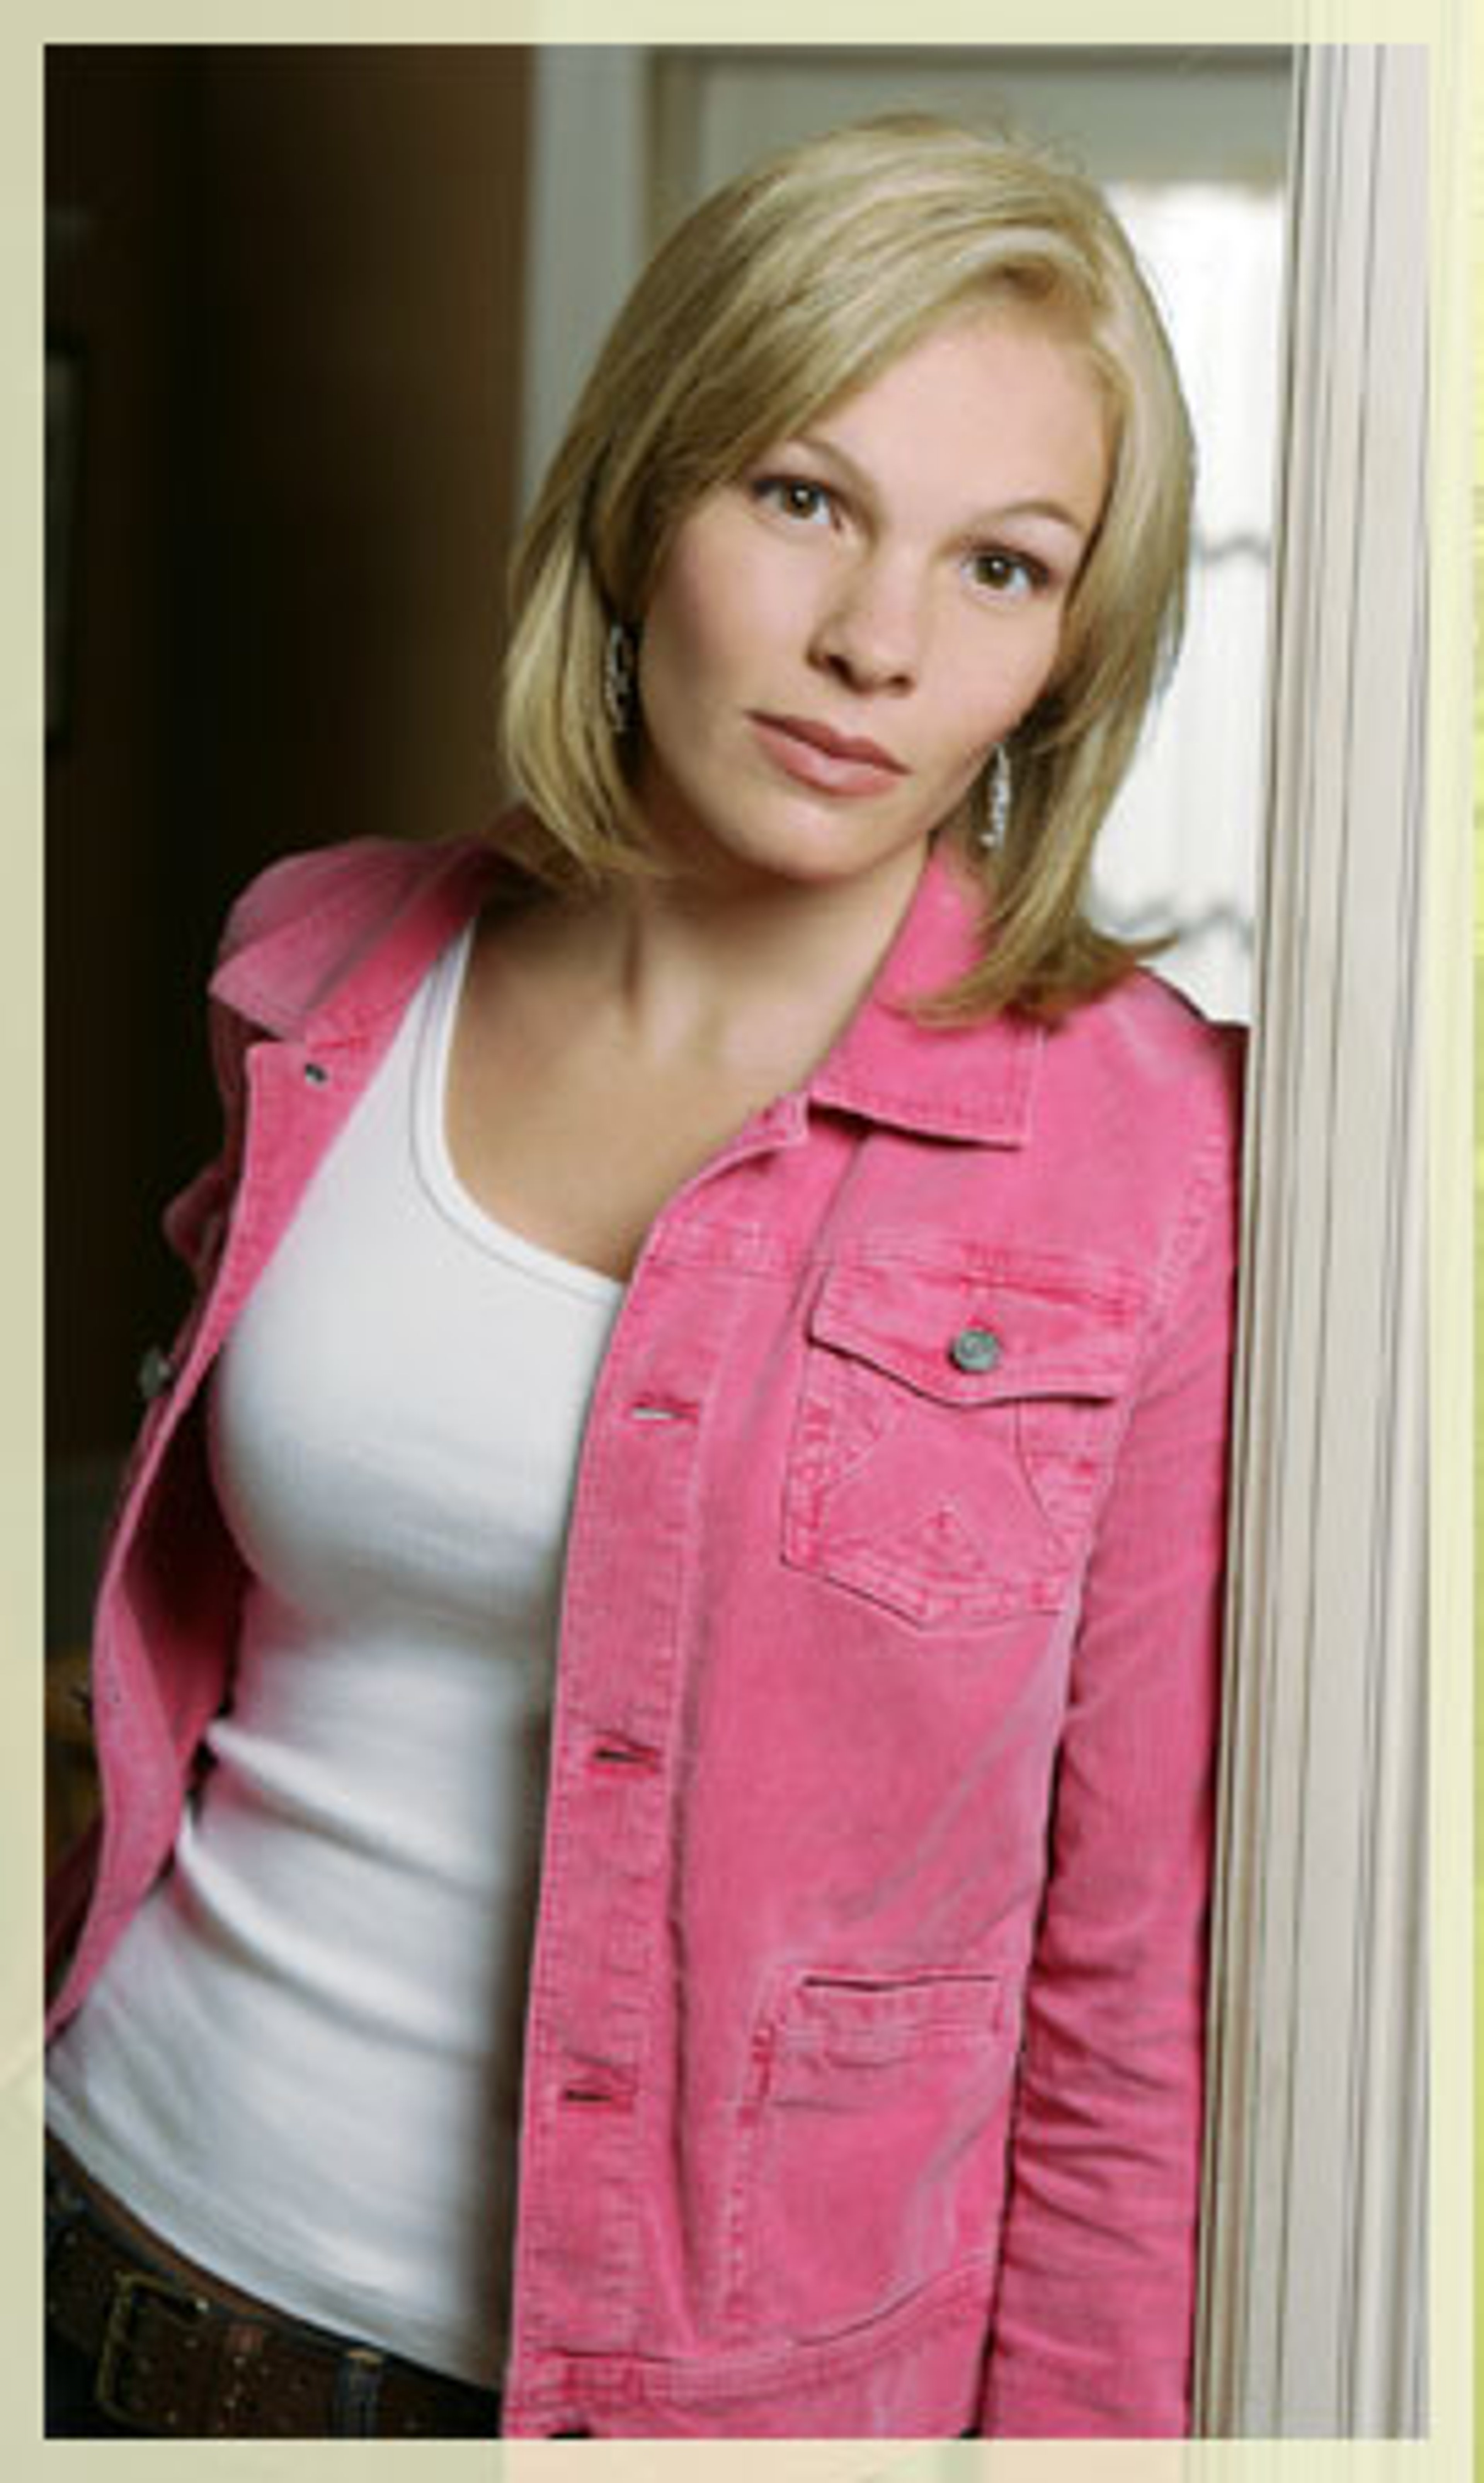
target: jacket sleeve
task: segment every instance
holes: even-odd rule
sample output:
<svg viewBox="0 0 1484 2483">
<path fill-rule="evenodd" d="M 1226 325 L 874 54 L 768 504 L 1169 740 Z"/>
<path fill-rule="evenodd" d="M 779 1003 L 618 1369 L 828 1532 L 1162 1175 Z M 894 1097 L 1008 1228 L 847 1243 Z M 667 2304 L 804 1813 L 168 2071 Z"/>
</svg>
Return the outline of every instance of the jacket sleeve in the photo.
<svg viewBox="0 0 1484 2483">
<path fill-rule="evenodd" d="M 233 1013 L 213 1001 L 208 1002 L 211 1055 L 222 1111 L 221 1138 L 215 1155 L 166 1206 L 162 1219 L 166 1239 L 191 1274 L 193 1295 L 175 1340 L 175 1351 L 197 1312 L 224 1233 L 242 1148 L 245 1091 L 244 1059 L 251 1029 Z M 90 1900 L 101 1843 L 101 1819 L 96 1816 L 51 1866 L 45 1888 L 45 1973 L 49 1998 L 59 1985 Z M 219 964 L 240 946 L 261 905 L 261 895 L 295 866 L 272 865 L 235 900 L 215 952 Z M 117 1480 L 112 1511 L 98 1557 L 102 1563 L 121 1515 L 128 1480 L 140 1452 L 142 1428 Z"/>
<path fill-rule="evenodd" d="M 222 1138 L 216 1155 L 167 1203 L 162 1219 L 165 1237 L 199 1285 L 209 1272 L 225 1222 L 240 1161 L 244 1122 L 245 1056 L 250 1029 L 215 1001 L 208 1003 L 211 1054 L 223 1116 Z"/>
<path fill-rule="evenodd" d="M 416 850 L 391 840 L 366 838 L 289 855 L 267 865 L 242 891 L 228 912 L 215 954 L 218 971 L 262 942 L 289 931 L 316 907 L 335 910 L 356 927 L 346 895 L 371 914 L 417 873 Z M 190 1274 L 191 1289 L 169 1358 L 178 1362 L 201 1311 L 226 1229 L 242 1161 L 246 1122 L 246 1057 L 256 1028 L 239 1010 L 213 997 L 209 1001 L 209 1039 L 222 1113 L 220 1140 L 215 1155 L 165 1207 L 163 1222 L 166 1239 Z M 48 1990 L 57 1986 L 85 1914 L 97 1866 L 101 1825 L 96 1819 L 59 1857 L 48 1876 L 45 1899 Z M 116 1483 L 115 1500 L 100 1557 L 105 1558 L 125 1506 L 129 1481 L 154 1414 L 146 1414 Z"/>
<path fill-rule="evenodd" d="M 1195 1158 L 1179 1232 L 1166 1263 L 1163 1306 L 1108 1490 L 1086 1583 L 1054 1780 L 1047 1886 L 1030 1970 L 995 2309 L 981 2409 L 981 2432 L 1003 2437 L 1173 2436 L 1187 2432 L 1202 2136 L 1206 1968 L 1220 1661 L 1236 1227 L 1238 1038 L 1232 1039 L 1220 1118 Z"/>
</svg>

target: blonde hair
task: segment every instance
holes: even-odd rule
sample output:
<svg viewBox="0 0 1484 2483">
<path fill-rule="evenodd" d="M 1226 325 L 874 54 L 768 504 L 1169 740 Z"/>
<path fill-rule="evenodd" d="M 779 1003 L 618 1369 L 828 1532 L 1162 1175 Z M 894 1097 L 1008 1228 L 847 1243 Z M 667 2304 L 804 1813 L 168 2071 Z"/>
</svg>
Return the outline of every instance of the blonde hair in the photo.
<svg viewBox="0 0 1484 2483">
<path fill-rule="evenodd" d="M 964 1019 L 1013 1004 L 1049 1016 L 1117 980 L 1147 951 L 1094 929 L 1082 911 L 1093 841 L 1131 757 L 1152 693 L 1174 656 L 1182 624 L 1194 464 L 1190 431 L 1170 347 L 1127 240 L 1095 188 L 1040 150 L 915 115 L 859 122 L 769 158 L 710 197 L 670 236 L 632 290 L 596 360 L 516 550 L 512 573 L 514 627 L 504 683 L 504 747 L 511 775 L 530 807 L 512 848 L 538 877 L 562 888 L 661 868 L 624 768 L 631 743 L 614 739 L 599 692 L 610 625 L 638 618 L 678 525 L 700 498 L 877 375 L 929 332 L 982 306 L 1014 305 L 1050 322 L 1089 355 L 1110 412 L 1110 485 L 1100 521 L 1070 599 L 1052 680 L 1010 740 L 1016 792 L 1006 844 L 993 858 L 966 840 L 986 894 L 982 956 L 970 974 L 924 1005 L 927 1016 Z"/>
</svg>

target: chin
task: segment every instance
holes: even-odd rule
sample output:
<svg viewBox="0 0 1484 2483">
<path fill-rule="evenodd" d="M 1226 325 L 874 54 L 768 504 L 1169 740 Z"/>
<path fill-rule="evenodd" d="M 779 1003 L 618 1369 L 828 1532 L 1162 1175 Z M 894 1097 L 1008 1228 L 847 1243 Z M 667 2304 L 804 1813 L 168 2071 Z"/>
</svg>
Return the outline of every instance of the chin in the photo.
<svg viewBox="0 0 1484 2483">
<path fill-rule="evenodd" d="M 890 872 L 894 865 L 907 871 L 909 862 L 901 847 L 881 854 L 863 854 L 846 849 L 842 841 L 828 841 L 823 838 L 795 841 L 786 849 L 732 846 L 729 850 L 738 868 L 755 879 L 801 887 L 832 887 L 865 881 Z"/>
</svg>

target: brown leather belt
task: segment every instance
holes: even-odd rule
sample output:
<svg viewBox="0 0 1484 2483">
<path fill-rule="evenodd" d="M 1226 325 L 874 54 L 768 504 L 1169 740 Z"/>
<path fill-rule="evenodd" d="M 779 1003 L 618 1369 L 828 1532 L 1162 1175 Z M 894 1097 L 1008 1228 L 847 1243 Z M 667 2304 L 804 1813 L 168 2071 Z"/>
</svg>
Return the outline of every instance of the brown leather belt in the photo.
<svg viewBox="0 0 1484 2483">
<path fill-rule="evenodd" d="M 499 2396 L 379 2350 L 341 2338 L 214 2289 L 208 2277 L 190 2278 L 146 2253 L 117 2228 L 77 2183 L 48 2169 L 50 2225 L 46 2281 L 46 2317 L 67 2342 L 94 2363 L 96 2403 L 111 2419 L 152 2437 L 364 2437 L 498 2438 Z"/>
</svg>

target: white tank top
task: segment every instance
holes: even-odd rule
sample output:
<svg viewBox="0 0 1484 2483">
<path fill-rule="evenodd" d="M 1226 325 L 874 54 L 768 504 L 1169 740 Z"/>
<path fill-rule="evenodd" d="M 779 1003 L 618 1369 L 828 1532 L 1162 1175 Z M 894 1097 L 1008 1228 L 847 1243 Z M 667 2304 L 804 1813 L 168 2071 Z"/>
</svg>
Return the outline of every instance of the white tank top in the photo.
<svg viewBox="0 0 1484 2483">
<path fill-rule="evenodd" d="M 437 965 L 252 1295 L 214 1374 L 208 1416 L 217 1493 L 251 1570 L 231 1707 L 207 1733 L 214 1763 L 181 1828 L 173 1859 L 50 2057 L 48 2121 L 85 2165 L 177 2250 L 286 2310 L 483 2385 L 498 2381 L 506 2339 L 521 2041 L 565 1535 L 585 1412 L 623 1287 L 521 1241 L 488 1217 L 457 1182 L 443 1141 L 446 1065 L 469 932 Z"/>
</svg>

